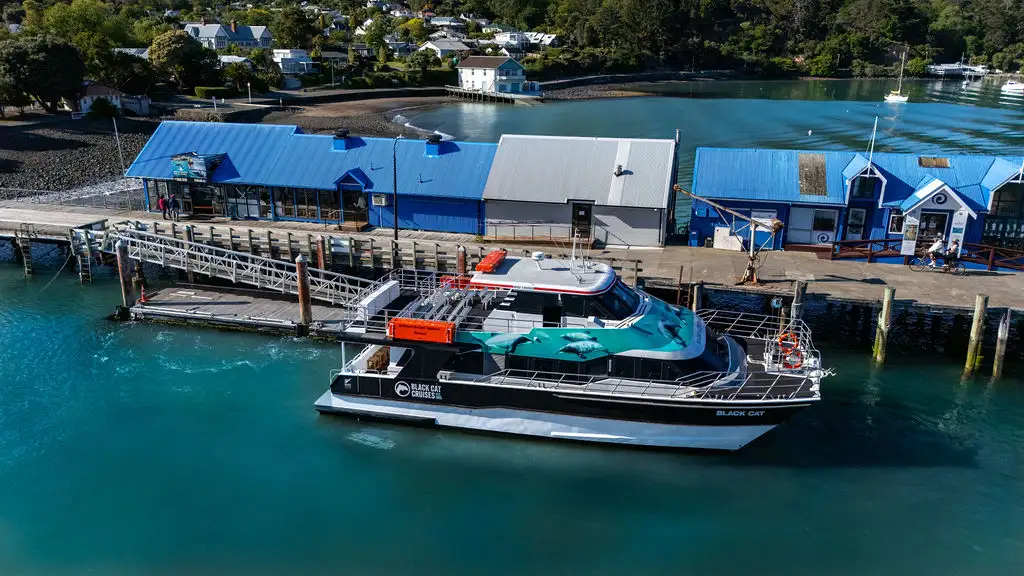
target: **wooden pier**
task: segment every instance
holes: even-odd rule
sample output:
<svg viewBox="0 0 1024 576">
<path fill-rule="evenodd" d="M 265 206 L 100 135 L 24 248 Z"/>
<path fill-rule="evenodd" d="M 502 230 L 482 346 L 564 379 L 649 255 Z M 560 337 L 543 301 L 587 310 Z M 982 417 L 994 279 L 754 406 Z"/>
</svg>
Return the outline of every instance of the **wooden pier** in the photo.
<svg viewBox="0 0 1024 576">
<path fill-rule="evenodd" d="M 494 92 L 467 89 L 456 86 L 444 86 L 449 96 L 465 99 L 472 101 L 514 104 L 533 105 L 537 104 L 543 101 L 542 96 L 537 95 Z"/>
<path fill-rule="evenodd" d="M 100 262 L 99 254 L 113 251 L 108 240 L 129 227 L 154 240 L 148 247 L 135 245 L 126 257 L 129 274 L 136 260 L 180 270 L 193 282 L 208 277 L 264 290 L 230 307 L 222 302 L 243 300 L 200 294 L 189 306 L 182 306 L 184 295 L 152 295 L 155 300 L 125 307 L 138 318 L 321 336 L 337 332 L 343 308 L 370 285 L 357 277 L 348 288 L 329 279 L 349 275 L 376 277 L 384 270 L 428 270 L 450 273 L 471 268 L 491 250 L 504 246 L 511 255 L 526 255 L 537 249 L 559 258 L 569 255 L 550 246 L 506 245 L 470 235 L 402 230 L 402 240 L 393 241 L 390 228 L 359 234 L 341 232 L 336 226 L 295 222 L 233 221 L 222 218 L 191 222 L 154 221 L 151 213 L 29 205 L 13 207 L 0 203 L 0 236 L 29 246 L 32 241 L 67 244 L 78 254 L 83 283 L 92 275 L 87 267 Z M 660 249 L 605 248 L 586 251 L 589 258 L 610 263 L 627 283 L 638 283 L 667 300 L 699 309 L 721 297 L 740 296 L 766 303 L 779 300 L 787 311 L 795 298 L 794 314 L 807 305 L 838 305 L 857 310 L 865 330 L 876 334 L 875 360 L 883 362 L 890 333 L 908 329 L 901 322 L 905 315 L 954 315 L 953 331 L 973 332 L 969 372 L 977 371 L 984 322 L 1024 309 L 1024 276 L 1011 272 L 973 271 L 965 276 L 912 271 L 906 266 L 820 258 L 808 252 L 771 252 L 759 271 L 760 285 L 736 285 L 747 263 L 744 253 L 671 245 Z M 296 330 L 303 320 L 294 296 L 298 291 L 295 263 L 300 255 L 308 262 L 312 300 L 320 300 L 311 310 L 309 326 Z M 1011 330 L 1007 320 L 997 330 L 990 328 L 987 334 L 998 337 L 997 355 L 1000 372 Z M 279 276 L 253 275 L 257 261 Z M 984 294 L 987 301 L 980 314 L 975 313 L 976 294 Z M 216 253 L 238 264 L 211 261 Z M 168 251 L 154 250 L 154 244 L 168 246 Z M 33 237 L 24 230 L 39 230 Z M 261 300 L 268 295 L 275 305 Z"/>
<path fill-rule="evenodd" d="M 129 311 L 134 319 L 156 321 L 174 324 L 184 324 L 245 330 L 284 335 L 299 335 L 301 323 L 300 306 L 296 300 L 266 291 L 191 285 L 181 285 L 147 293 L 145 302 L 136 302 Z M 313 322 L 309 324 L 308 336 L 332 339 L 341 331 L 347 310 L 344 308 L 312 304 Z"/>
</svg>

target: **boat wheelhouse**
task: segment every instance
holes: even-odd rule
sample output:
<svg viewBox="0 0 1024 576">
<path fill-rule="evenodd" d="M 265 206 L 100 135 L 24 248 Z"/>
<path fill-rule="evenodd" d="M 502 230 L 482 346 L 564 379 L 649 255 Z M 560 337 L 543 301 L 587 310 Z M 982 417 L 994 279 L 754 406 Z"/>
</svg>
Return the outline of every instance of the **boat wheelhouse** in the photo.
<svg viewBox="0 0 1024 576">
<path fill-rule="evenodd" d="M 818 400 L 822 369 L 805 324 L 796 321 L 780 329 L 779 318 L 708 310 L 698 314 L 673 306 L 625 284 L 608 265 L 580 259 L 556 260 L 535 252 L 531 258 L 508 257 L 502 250 L 486 257 L 471 276 L 448 276 L 399 270 L 382 279 L 351 314 L 342 341 L 342 368 L 331 373 L 331 387 L 315 403 L 321 412 L 528 436 L 666 447 L 736 450 Z"/>
</svg>

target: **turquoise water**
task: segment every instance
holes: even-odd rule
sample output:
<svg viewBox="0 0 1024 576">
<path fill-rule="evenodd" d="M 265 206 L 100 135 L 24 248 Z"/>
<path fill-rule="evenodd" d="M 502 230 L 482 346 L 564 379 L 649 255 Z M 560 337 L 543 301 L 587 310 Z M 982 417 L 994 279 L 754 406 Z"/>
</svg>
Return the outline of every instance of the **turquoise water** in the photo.
<svg viewBox="0 0 1024 576">
<path fill-rule="evenodd" d="M 1014 376 L 997 383 L 959 380 L 960 350 L 944 349 L 934 358 L 893 353 L 884 369 L 872 369 L 865 344 L 834 343 L 824 349 L 825 361 L 839 373 L 824 383 L 824 401 L 736 454 L 652 452 L 501 438 L 365 423 L 317 415 L 311 404 L 327 387 L 327 374 L 339 361 L 337 347 L 283 338 L 106 321 L 119 297 L 109 270 L 84 288 L 70 271 L 54 277 L 63 261 L 45 248 L 38 248 L 36 277 L 25 281 L 6 244 L 0 242 L 0 574 L 538 574 L 823 573 L 1015 574 L 1024 556 L 1024 381 Z M 831 143 L 869 130 L 874 103 L 653 98 L 557 104 L 527 109 L 502 107 L 494 124 L 529 132 L 579 127 L 579 133 L 659 136 L 676 126 L 717 136 L 716 144 L 748 142 L 747 133 L 782 141 L 810 128 Z M 1019 145 L 1020 114 L 1014 110 L 921 103 L 902 111 L 888 138 L 912 142 L 957 141 L 968 147 Z M 718 122 L 695 112 L 664 118 L 676 106 L 708 106 L 725 119 Z M 958 130 L 948 134 L 925 106 L 938 106 Z M 857 121 L 819 129 L 818 105 L 822 114 Z M 570 116 L 593 105 L 614 110 L 585 120 Z M 462 123 L 463 106 L 427 112 Z"/>
<path fill-rule="evenodd" d="M 67 271 L 50 282 L 61 262 L 54 255 L 27 281 L 8 259 L 0 270 L 0 574 L 456 574 L 524 574 L 833 573 L 1006 574 L 1015 570 L 1024 556 L 1024 380 L 959 382 L 959 352 L 938 359 L 902 360 L 898 353 L 884 369 L 872 369 L 864 346 L 831 346 L 823 354 L 839 374 L 825 381 L 823 402 L 736 454 L 652 452 L 500 438 L 359 422 L 316 415 L 311 402 L 327 388 L 326 373 L 339 362 L 337 348 L 292 339 L 105 321 L 119 295 L 109 273 L 85 288 Z"/>
</svg>

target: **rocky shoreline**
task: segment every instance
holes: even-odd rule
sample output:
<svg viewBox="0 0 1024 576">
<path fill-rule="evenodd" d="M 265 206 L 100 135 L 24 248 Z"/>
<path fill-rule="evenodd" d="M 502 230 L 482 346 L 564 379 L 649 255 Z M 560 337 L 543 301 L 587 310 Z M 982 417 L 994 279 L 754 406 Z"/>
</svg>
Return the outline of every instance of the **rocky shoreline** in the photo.
<svg viewBox="0 0 1024 576">
<path fill-rule="evenodd" d="M 545 100 L 581 100 L 603 98 L 620 98 L 653 96 L 657 94 L 629 89 L 637 83 L 623 83 L 621 84 L 600 84 L 576 86 L 545 91 L 544 96 Z"/>
<path fill-rule="evenodd" d="M 112 121 L 106 120 L 86 120 L 54 119 L 44 118 L 31 122 L 19 122 L 12 125 L 0 124 L 0 195 L 13 189 L 48 191 L 62 191 L 116 179 L 123 172 Z M 117 121 L 125 168 L 134 160 L 158 124 L 158 120 L 122 118 Z"/>
</svg>

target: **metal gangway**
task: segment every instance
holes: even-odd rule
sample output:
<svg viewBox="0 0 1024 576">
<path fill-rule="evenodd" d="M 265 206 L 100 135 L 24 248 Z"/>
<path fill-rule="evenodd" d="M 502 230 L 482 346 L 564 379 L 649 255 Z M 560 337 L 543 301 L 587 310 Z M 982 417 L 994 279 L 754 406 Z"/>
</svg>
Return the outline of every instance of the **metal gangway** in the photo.
<svg viewBox="0 0 1024 576">
<path fill-rule="evenodd" d="M 296 264 L 292 263 L 156 234 L 130 227 L 120 227 L 108 231 L 103 237 L 103 252 L 114 252 L 117 241 L 124 242 L 127 246 L 129 258 L 193 273 L 290 294 L 298 294 L 298 280 Z M 354 306 L 365 295 L 377 289 L 382 281 L 374 281 L 316 268 L 308 267 L 311 298 L 337 305 Z"/>
</svg>

